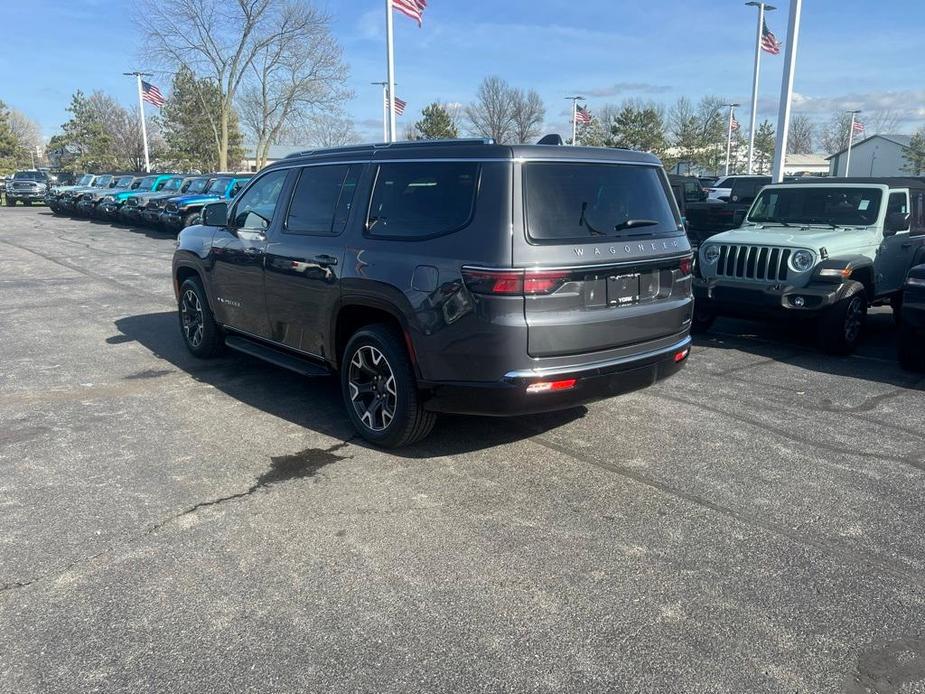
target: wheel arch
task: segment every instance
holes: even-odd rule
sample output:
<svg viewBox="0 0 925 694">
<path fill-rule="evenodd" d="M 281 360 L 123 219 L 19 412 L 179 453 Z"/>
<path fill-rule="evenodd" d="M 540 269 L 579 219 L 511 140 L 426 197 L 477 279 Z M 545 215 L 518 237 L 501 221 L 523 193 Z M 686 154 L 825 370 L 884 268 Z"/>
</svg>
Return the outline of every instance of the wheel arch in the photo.
<svg viewBox="0 0 925 694">
<path fill-rule="evenodd" d="M 335 368 L 339 368 L 341 357 L 352 335 L 358 330 L 367 325 L 382 323 L 393 326 L 400 331 L 404 339 L 406 348 L 416 373 L 420 377 L 416 355 L 407 320 L 400 309 L 387 301 L 365 297 L 349 299 L 341 303 L 333 317 L 330 334 L 332 335 L 331 360 Z"/>
</svg>

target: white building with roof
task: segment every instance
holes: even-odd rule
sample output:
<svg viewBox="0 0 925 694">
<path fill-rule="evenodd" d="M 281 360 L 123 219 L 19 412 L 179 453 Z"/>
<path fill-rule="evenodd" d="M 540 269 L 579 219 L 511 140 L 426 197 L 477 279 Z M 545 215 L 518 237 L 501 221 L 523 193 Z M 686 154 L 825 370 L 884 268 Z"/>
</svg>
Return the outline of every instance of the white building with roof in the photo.
<svg viewBox="0 0 925 694">
<path fill-rule="evenodd" d="M 847 148 L 828 157 L 830 176 L 847 176 L 876 177 L 909 175 L 905 168 L 908 164 L 904 154 L 911 140 L 911 135 L 885 134 L 876 134 L 853 143 L 850 162 L 850 171 L 846 173 L 845 169 L 847 162 Z"/>
</svg>

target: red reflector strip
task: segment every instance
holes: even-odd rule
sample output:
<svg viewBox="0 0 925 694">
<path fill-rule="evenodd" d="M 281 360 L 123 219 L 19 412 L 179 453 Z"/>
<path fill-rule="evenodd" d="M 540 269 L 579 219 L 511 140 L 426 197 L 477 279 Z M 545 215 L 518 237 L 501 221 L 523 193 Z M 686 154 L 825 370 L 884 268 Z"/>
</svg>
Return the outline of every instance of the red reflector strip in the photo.
<svg viewBox="0 0 925 694">
<path fill-rule="evenodd" d="M 689 348 L 685 348 L 675 354 L 673 358 L 675 363 L 683 361 L 689 354 Z"/>
<path fill-rule="evenodd" d="M 558 288 L 567 278 L 570 273 L 562 271 L 553 271 L 549 272 L 529 272 L 525 275 L 524 286 L 524 294 L 546 294 L 551 292 Z"/>
<path fill-rule="evenodd" d="M 691 273 L 692 267 L 692 258 L 683 258 L 680 262 L 679 268 L 682 275 L 687 275 Z"/>
<path fill-rule="evenodd" d="M 527 393 L 536 393 L 556 391 L 573 389 L 577 381 L 575 378 L 556 381 L 539 382 L 528 385 L 526 389 Z"/>
</svg>

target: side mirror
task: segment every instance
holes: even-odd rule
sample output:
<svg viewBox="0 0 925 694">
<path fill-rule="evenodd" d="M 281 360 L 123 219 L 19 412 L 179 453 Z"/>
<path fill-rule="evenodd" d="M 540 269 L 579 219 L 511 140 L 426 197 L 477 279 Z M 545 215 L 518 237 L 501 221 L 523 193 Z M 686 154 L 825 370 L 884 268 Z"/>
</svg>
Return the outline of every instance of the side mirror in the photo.
<svg viewBox="0 0 925 694">
<path fill-rule="evenodd" d="M 228 221 L 228 206 L 226 201 L 210 203 L 204 206 L 201 216 L 201 223 L 206 226 L 226 226 Z"/>
<path fill-rule="evenodd" d="M 890 236 L 894 235 L 898 232 L 907 230 L 909 227 L 909 222 L 910 216 L 908 213 L 896 212 L 887 214 L 884 230 L 884 236 Z"/>
</svg>

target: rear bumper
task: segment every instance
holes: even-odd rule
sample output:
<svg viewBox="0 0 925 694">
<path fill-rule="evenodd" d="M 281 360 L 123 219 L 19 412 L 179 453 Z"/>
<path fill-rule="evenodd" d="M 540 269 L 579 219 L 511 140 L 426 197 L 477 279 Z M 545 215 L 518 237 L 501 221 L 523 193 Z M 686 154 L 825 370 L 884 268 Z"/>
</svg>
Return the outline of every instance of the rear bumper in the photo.
<svg viewBox="0 0 925 694">
<path fill-rule="evenodd" d="M 524 415 L 565 409 L 646 387 L 672 375 L 682 368 L 689 353 L 691 338 L 686 336 L 675 344 L 650 352 L 599 362 L 592 362 L 561 369 L 544 369 L 509 372 L 499 383 L 436 383 L 428 385 L 431 395 L 424 407 L 432 412 L 500 416 Z M 567 390 L 529 393 L 526 387 L 539 382 L 558 381 L 575 379 L 575 386 Z"/>
</svg>

